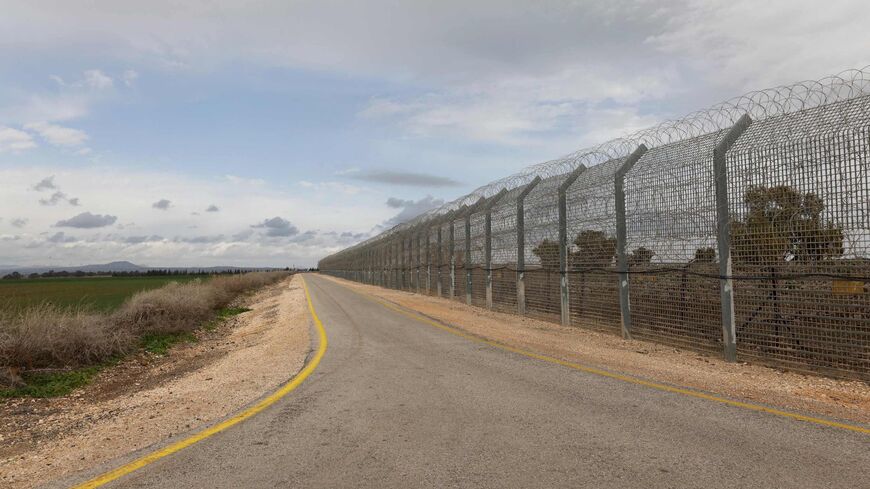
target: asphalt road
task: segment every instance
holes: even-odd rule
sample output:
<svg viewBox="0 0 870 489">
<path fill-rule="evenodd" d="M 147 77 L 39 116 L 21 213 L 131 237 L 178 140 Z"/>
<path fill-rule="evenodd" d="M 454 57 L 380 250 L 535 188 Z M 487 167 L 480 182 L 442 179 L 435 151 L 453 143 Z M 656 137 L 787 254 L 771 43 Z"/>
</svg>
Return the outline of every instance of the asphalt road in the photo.
<svg viewBox="0 0 870 489">
<path fill-rule="evenodd" d="M 315 307 L 329 336 L 329 347 L 319 367 L 297 390 L 255 417 L 115 481 L 106 487 L 211 487 L 215 488 L 268 487 L 369 487 L 373 488 L 462 487 L 718 488 L 723 487 L 780 488 L 870 488 L 870 436 L 788 419 L 588 374 L 477 343 L 408 318 L 322 277 L 306 276 Z"/>
</svg>

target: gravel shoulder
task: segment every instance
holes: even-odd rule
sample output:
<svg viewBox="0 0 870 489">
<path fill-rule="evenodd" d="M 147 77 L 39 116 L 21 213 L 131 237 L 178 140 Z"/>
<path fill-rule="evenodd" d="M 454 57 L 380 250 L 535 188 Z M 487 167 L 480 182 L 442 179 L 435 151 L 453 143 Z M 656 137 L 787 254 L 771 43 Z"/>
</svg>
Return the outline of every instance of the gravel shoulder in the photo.
<svg viewBox="0 0 870 489">
<path fill-rule="evenodd" d="M 244 407 L 293 377 L 303 366 L 310 347 L 306 301 L 301 279 L 298 274 L 241 299 L 235 304 L 253 309 L 223 322 L 213 331 L 197 331 L 197 342 L 174 347 L 166 357 L 140 353 L 100 373 L 93 383 L 65 397 L 50 399 L 17 399 L 0 402 L 0 486 L 7 488 L 32 487 L 91 468 L 104 462 L 209 424 Z"/>
<path fill-rule="evenodd" d="M 715 393 L 731 398 L 761 403 L 793 411 L 870 424 L 870 383 L 835 379 L 791 372 L 763 366 L 744 363 L 728 363 L 718 358 L 690 351 L 638 340 L 625 340 L 618 336 L 576 327 L 565 327 L 553 323 L 472 307 L 458 301 L 367 285 L 322 275 L 351 289 L 380 298 L 419 312 L 462 330 L 487 339 L 574 362 L 640 377 Z"/>
</svg>

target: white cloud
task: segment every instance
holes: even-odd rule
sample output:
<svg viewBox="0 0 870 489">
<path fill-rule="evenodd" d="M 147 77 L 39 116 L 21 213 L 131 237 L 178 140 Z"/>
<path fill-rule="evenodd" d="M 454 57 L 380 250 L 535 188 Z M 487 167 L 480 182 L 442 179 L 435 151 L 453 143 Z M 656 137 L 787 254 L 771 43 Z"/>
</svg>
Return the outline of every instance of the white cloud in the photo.
<svg viewBox="0 0 870 489">
<path fill-rule="evenodd" d="M 37 146 L 31 135 L 26 132 L 12 128 L 0 126 L 0 153 L 7 152 L 17 152 L 34 148 Z"/>
<path fill-rule="evenodd" d="M 78 146 L 83 144 L 89 138 L 85 132 L 80 130 L 46 122 L 37 122 L 25 124 L 24 128 L 36 132 L 42 138 L 50 144 L 57 146 Z"/>
<path fill-rule="evenodd" d="M 77 241 L 76 237 L 66 235 L 64 232 L 58 232 L 50 236 L 46 240 L 51 243 L 71 243 Z"/>
<path fill-rule="evenodd" d="M 56 85 L 53 89 L 33 90 L 29 87 L 4 87 L 6 92 L 3 103 L 0 107 L 0 123 L 19 125 L 36 124 L 47 124 L 78 119 L 87 116 L 95 105 L 111 99 L 116 92 L 112 90 L 114 83 L 112 78 L 99 69 L 85 70 L 80 76 L 69 81 L 57 75 L 49 75 Z M 78 141 L 88 137 L 78 130 L 57 126 L 54 131 L 64 130 L 57 136 L 63 141 Z M 0 58 L 3 54 L 3 48 L 0 46 Z M 0 24 L 5 20 L 0 17 Z"/>
<path fill-rule="evenodd" d="M 347 184 L 342 182 L 334 181 L 313 182 L 305 180 L 298 181 L 298 185 L 307 189 L 325 192 L 331 192 L 349 196 L 358 194 L 364 191 L 364 189 L 358 186 Z"/>
<path fill-rule="evenodd" d="M 70 91 L 65 91 L 61 93 L 49 93 L 19 94 L 12 102 L 5 106 L 0 106 L 0 120 L 8 123 L 21 124 L 36 121 L 63 121 L 77 119 L 87 115 L 93 102 L 93 97 Z"/>
<path fill-rule="evenodd" d="M 136 70 L 127 69 L 122 75 L 122 79 L 127 87 L 131 87 L 138 78 L 139 74 Z"/>
<path fill-rule="evenodd" d="M 757 89 L 835 73 L 848 68 L 860 68 L 870 64 L 870 55 L 866 48 L 870 41 L 865 15 L 855 15 L 866 10 L 866 5 L 860 1 L 832 0 L 819 7 L 818 3 L 807 0 L 770 0 L 763 2 L 748 0 L 725 2 L 692 2 L 684 6 L 666 7 L 662 32 L 648 36 L 647 44 L 670 56 L 683 58 L 704 77 L 703 82 L 715 85 L 729 91 Z"/>
<path fill-rule="evenodd" d="M 90 70 L 86 70 L 83 75 L 83 83 L 88 87 L 93 89 L 102 90 L 111 88 L 115 85 L 113 79 L 98 69 L 92 69 Z"/>
</svg>

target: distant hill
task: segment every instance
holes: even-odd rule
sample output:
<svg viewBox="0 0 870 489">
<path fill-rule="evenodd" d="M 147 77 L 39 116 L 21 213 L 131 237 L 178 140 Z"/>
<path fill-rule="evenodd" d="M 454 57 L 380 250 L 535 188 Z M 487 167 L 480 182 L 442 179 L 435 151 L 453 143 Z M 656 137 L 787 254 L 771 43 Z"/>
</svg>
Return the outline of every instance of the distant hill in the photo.
<svg viewBox="0 0 870 489">
<path fill-rule="evenodd" d="M 128 261 L 117 261 L 103 264 L 94 264 L 74 266 L 18 266 L 0 267 L 0 276 L 15 272 L 25 275 L 33 273 L 45 273 L 50 271 L 59 272 L 66 272 L 73 273 L 79 271 L 89 273 L 105 272 L 107 273 L 130 272 L 146 272 L 150 270 L 193 271 L 201 271 L 207 273 L 214 273 L 235 270 L 252 270 L 275 269 L 268 267 L 242 267 L 224 266 L 202 267 L 152 267 L 136 265 Z"/>
</svg>

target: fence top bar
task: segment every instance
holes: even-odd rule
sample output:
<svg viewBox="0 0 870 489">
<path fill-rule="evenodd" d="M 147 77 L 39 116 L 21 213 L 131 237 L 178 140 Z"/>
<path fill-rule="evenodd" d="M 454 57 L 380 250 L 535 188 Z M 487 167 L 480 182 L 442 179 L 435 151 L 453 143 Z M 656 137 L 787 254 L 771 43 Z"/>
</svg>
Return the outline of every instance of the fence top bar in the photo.
<svg viewBox="0 0 870 489">
<path fill-rule="evenodd" d="M 573 171 L 572 171 L 562 183 L 558 189 L 560 194 L 565 193 L 570 186 L 583 173 L 587 168 L 585 165 L 581 164 Z"/>
<path fill-rule="evenodd" d="M 626 159 L 622 166 L 617 170 L 616 174 L 616 178 L 621 180 L 633 167 L 638 160 L 649 150 L 644 144 L 640 144 L 634 152 L 630 155 Z"/>
<path fill-rule="evenodd" d="M 464 218 L 472 214 L 478 210 L 488 199 L 482 197 L 473 204 L 469 205 L 465 205 L 459 209 L 463 212 L 457 212 L 456 218 Z"/>
<path fill-rule="evenodd" d="M 523 190 L 518 197 L 517 201 L 522 201 L 542 180 L 541 176 L 536 176 Z"/>
<path fill-rule="evenodd" d="M 494 206 L 498 204 L 501 199 L 508 193 L 508 188 L 503 188 L 499 193 L 493 196 L 483 205 L 478 210 L 483 212 L 487 212 L 491 211 Z"/>
</svg>

